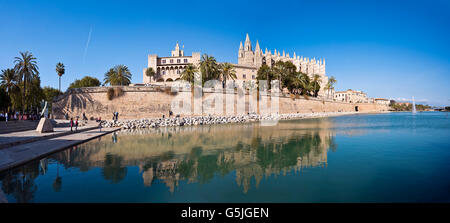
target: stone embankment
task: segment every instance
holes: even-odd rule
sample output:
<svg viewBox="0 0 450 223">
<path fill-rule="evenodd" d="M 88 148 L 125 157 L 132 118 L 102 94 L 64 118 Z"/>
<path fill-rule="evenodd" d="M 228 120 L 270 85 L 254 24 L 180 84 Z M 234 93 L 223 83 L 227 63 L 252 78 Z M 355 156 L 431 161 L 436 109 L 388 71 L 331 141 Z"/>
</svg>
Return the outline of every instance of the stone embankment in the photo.
<svg viewBox="0 0 450 223">
<path fill-rule="evenodd" d="M 122 120 L 114 121 L 103 121 L 102 126 L 106 128 L 116 127 L 120 127 L 123 129 L 129 129 L 152 128 L 162 127 L 202 125 L 220 124 L 233 123 L 242 123 L 259 121 L 284 120 L 294 119 L 313 118 L 327 117 L 344 115 L 357 114 L 357 112 L 323 112 L 321 113 L 304 113 L 284 114 L 261 115 L 253 114 L 234 116 L 208 116 L 186 117 L 157 118 L 147 119 Z"/>
</svg>

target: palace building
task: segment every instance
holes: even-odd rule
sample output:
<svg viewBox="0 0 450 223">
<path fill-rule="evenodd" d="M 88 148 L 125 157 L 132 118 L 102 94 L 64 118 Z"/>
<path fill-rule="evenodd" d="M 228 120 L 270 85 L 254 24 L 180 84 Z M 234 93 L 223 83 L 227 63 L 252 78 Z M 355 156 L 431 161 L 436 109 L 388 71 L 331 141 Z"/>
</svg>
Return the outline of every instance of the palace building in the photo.
<svg viewBox="0 0 450 223">
<path fill-rule="evenodd" d="M 297 70 L 307 74 L 312 78 L 317 73 L 321 79 L 321 88 L 319 95 L 323 96 L 325 93 L 324 87 L 328 81 L 328 77 L 326 76 L 325 59 L 316 60 L 315 58 L 310 59 L 310 58 L 299 56 L 294 52 L 292 57 L 283 50 L 282 52 L 276 50 L 272 51 L 267 49 L 263 52 L 257 40 L 254 50 L 251 42 L 248 34 L 247 33 L 244 44 L 240 41 L 240 46 L 238 52 L 238 64 L 233 64 L 237 76 L 237 80 L 248 81 L 256 80 L 258 69 L 264 64 L 265 64 L 271 67 L 278 61 L 291 61 L 297 68 Z M 196 65 L 200 63 L 201 53 L 192 53 L 192 56 L 184 56 L 184 51 L 180 49 L 178 42 L 170 57 L 159 57 L 156 55 L 148 55 L 148 67 L 152 67 L 156 73 L 155 78 L 150 78 L 145 75 L 145 70 L 144 68 L 143 77 L 144 83 L 157 82 L 168 82 L 177 80 L 180 76 L 186 66 L 190 63 Z"/>
<path fill-rule="evenodd" d="M 143 69 L 143 83 L 160 82 L 169 82 L 178 80 L 185 67 L 189 64 L 193 64 L 197 66 L 199 65 L 201 55 L 200 52 L 193 52 L 191 56 L 184 56 L 184 50 L 180 49 L 178 42 L 177 41 L 175 48 L 171 53 L 171 56 L 167 57 L 159 57 L 156 55 L 148 55 L 148 67 Z M 154 78 L 147 77 L 145 73 L 146 69 L 152 67 L 156 74 Z"/>
<path fill-rule="evenodd" d="M 348 91 L 338 91 L 334 93 L 334 97 L 335 101 L 345 102 L 352 103 L 370 103 L 371 101 L 372 100 L 367 97 L 367 94 L 361 91 L 357 91 L 350 89 L 346 90 Z"/>
</svg>

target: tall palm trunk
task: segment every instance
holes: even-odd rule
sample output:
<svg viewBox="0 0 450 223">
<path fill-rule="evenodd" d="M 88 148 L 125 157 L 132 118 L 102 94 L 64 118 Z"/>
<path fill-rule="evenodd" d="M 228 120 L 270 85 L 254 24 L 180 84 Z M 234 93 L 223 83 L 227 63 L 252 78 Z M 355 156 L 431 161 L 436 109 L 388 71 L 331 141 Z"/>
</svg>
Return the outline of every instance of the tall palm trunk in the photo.
<svg viewBox="0 0 450 223">
<path fill-rule="evenodd" d="M 26 98 L 26 87 L 27 81 L 25 77 L 24 80 L 24 86 L 23 90 L 22 105 L 22 114 L 26 113 L 25 112 L 26 100 L 25 96 Z"/>
<path fill-rule="evenodd" d="M 59 90 L 61 93 L 61 76 L 59 76 Z"/>
</svg>

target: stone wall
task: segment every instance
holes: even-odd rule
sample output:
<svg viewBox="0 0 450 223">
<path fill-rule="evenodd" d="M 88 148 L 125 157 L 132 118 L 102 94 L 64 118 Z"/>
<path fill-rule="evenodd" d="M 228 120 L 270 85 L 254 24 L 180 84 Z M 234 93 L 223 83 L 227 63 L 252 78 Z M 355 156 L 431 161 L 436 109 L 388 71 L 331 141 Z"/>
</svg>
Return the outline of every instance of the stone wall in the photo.
<svg viewBox="0 0 450 223">
<path fill-rule="evenodd" d="M 120 119 L 127 119 L 146 118 L 167 116 L 173 100 L 182 101 L 181 105 L 187 105 L 185 103 L 194 105 L 194 97 L 192 91 L 181 91 L 173 93 L 163 87 L 146 87 L 129 86 L 121 87 L 124 95 L 109 100 L 107 94 L 109 87 L 99 87 L 75 89 L 70 90 L 58 97 L 53 101 L 52 112 L 54 118 L 61 119 L 66 113 L 70 117 L 82 116 L 83 112 L 89 118 L 96 118 L 100 117 L 104 120 L 111 119 L 113 112 L 118 111 Z M 387 111 L 389 106 L 377 104 L 356 104 L 321 100 L 314 98 L 305 99 L 302 96 L 293 98 L 288 95 L 284 96 L 280 95 L 278 98 L 279 102 L 279 114 L 294 113 L 327 112 L 350 112 L 355 111 L 356 106 L 360 112 L 374 112 Z M 231 100 L 234 101 L 234 109 L 238 110 L 237 106 L 246 106 L 239 111 L 245 110 L 245 114 L 248 113 L 251 106 L 249 102 L 252 97 L 247 93 L 240 96 L 237 92 L 224 94 L 224 105 L 226 101 L 225 96 L 231 96 Z M 205 89 L 200 103 L 205 103 L 213 101 L 213 97 L 222 95 L 211 90 Z M 201 114 L 197 112 L 191 115 L 202 115 L 214 114 L 213 110 L 204 109 Z M 270 106 L 271 101 L 270 96 L 261 96 L 258 103 L 267 100 Z M 231 114 L 226 112 L 226 115 L 234 115 L 238 114 L 235 112 Z M 257 114 L 264 112 L 258 109 L 256 109 Z M 223 108 L 225 112 L 225 106 Z"/>
</svg>

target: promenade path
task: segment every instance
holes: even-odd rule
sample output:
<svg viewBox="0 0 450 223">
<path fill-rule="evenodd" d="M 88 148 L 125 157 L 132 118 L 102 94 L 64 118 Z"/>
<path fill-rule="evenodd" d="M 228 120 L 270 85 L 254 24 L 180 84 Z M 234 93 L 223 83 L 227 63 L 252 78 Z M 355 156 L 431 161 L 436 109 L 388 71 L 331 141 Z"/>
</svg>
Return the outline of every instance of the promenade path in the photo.
<svg viewBox="0 0 450 223">
<path fill-rule="evenodd" d="M 48 133 L 39 133 L 34 130 L 19 132 L 15 132 L 4 134 L 0 134 L 0 171 L 6 170 L 58 151 L 90 140 L 118 130 L 121 128 L 102 128 L 101 132 L 94 121 L 78 128 L 78 132 L 70 132 L 70 127 L 58 127 L 54 128 L 54 132 Z"/>
<path fill-rule="evenodd" d="M 46 133 L 38 133 L 34 128 L 31 130 L 27 130 L 16 132 L 0 133 L 0 149 L 2 149 L 21 144 L 28 143 L 44 139 L 52 138 L 70 134 L 75 133 L 70 131 L 70 127 L 68 121 L 62 121 L 54 122 L 54 131 Z M 98 128 L 98 124 L 94 121 L 89 121 L 82 124 L 78 127 L 78 132 L 85 131 L 93 129 Z M 75 128 L 72 129 L 75 130 Z"/>
<path fill-rule="evenodd" d="M 6 123 L 5 121 L 1 121 L 0 124 L 0 134 L 4 134 L 6 133 L 24 131 L 36 129 L 37 126 L 39 122 L 39 120 L 32 121 L 28 120 L 18 120 L 14 121 L 9 120 L 7 124 Z"/>
</svg>

